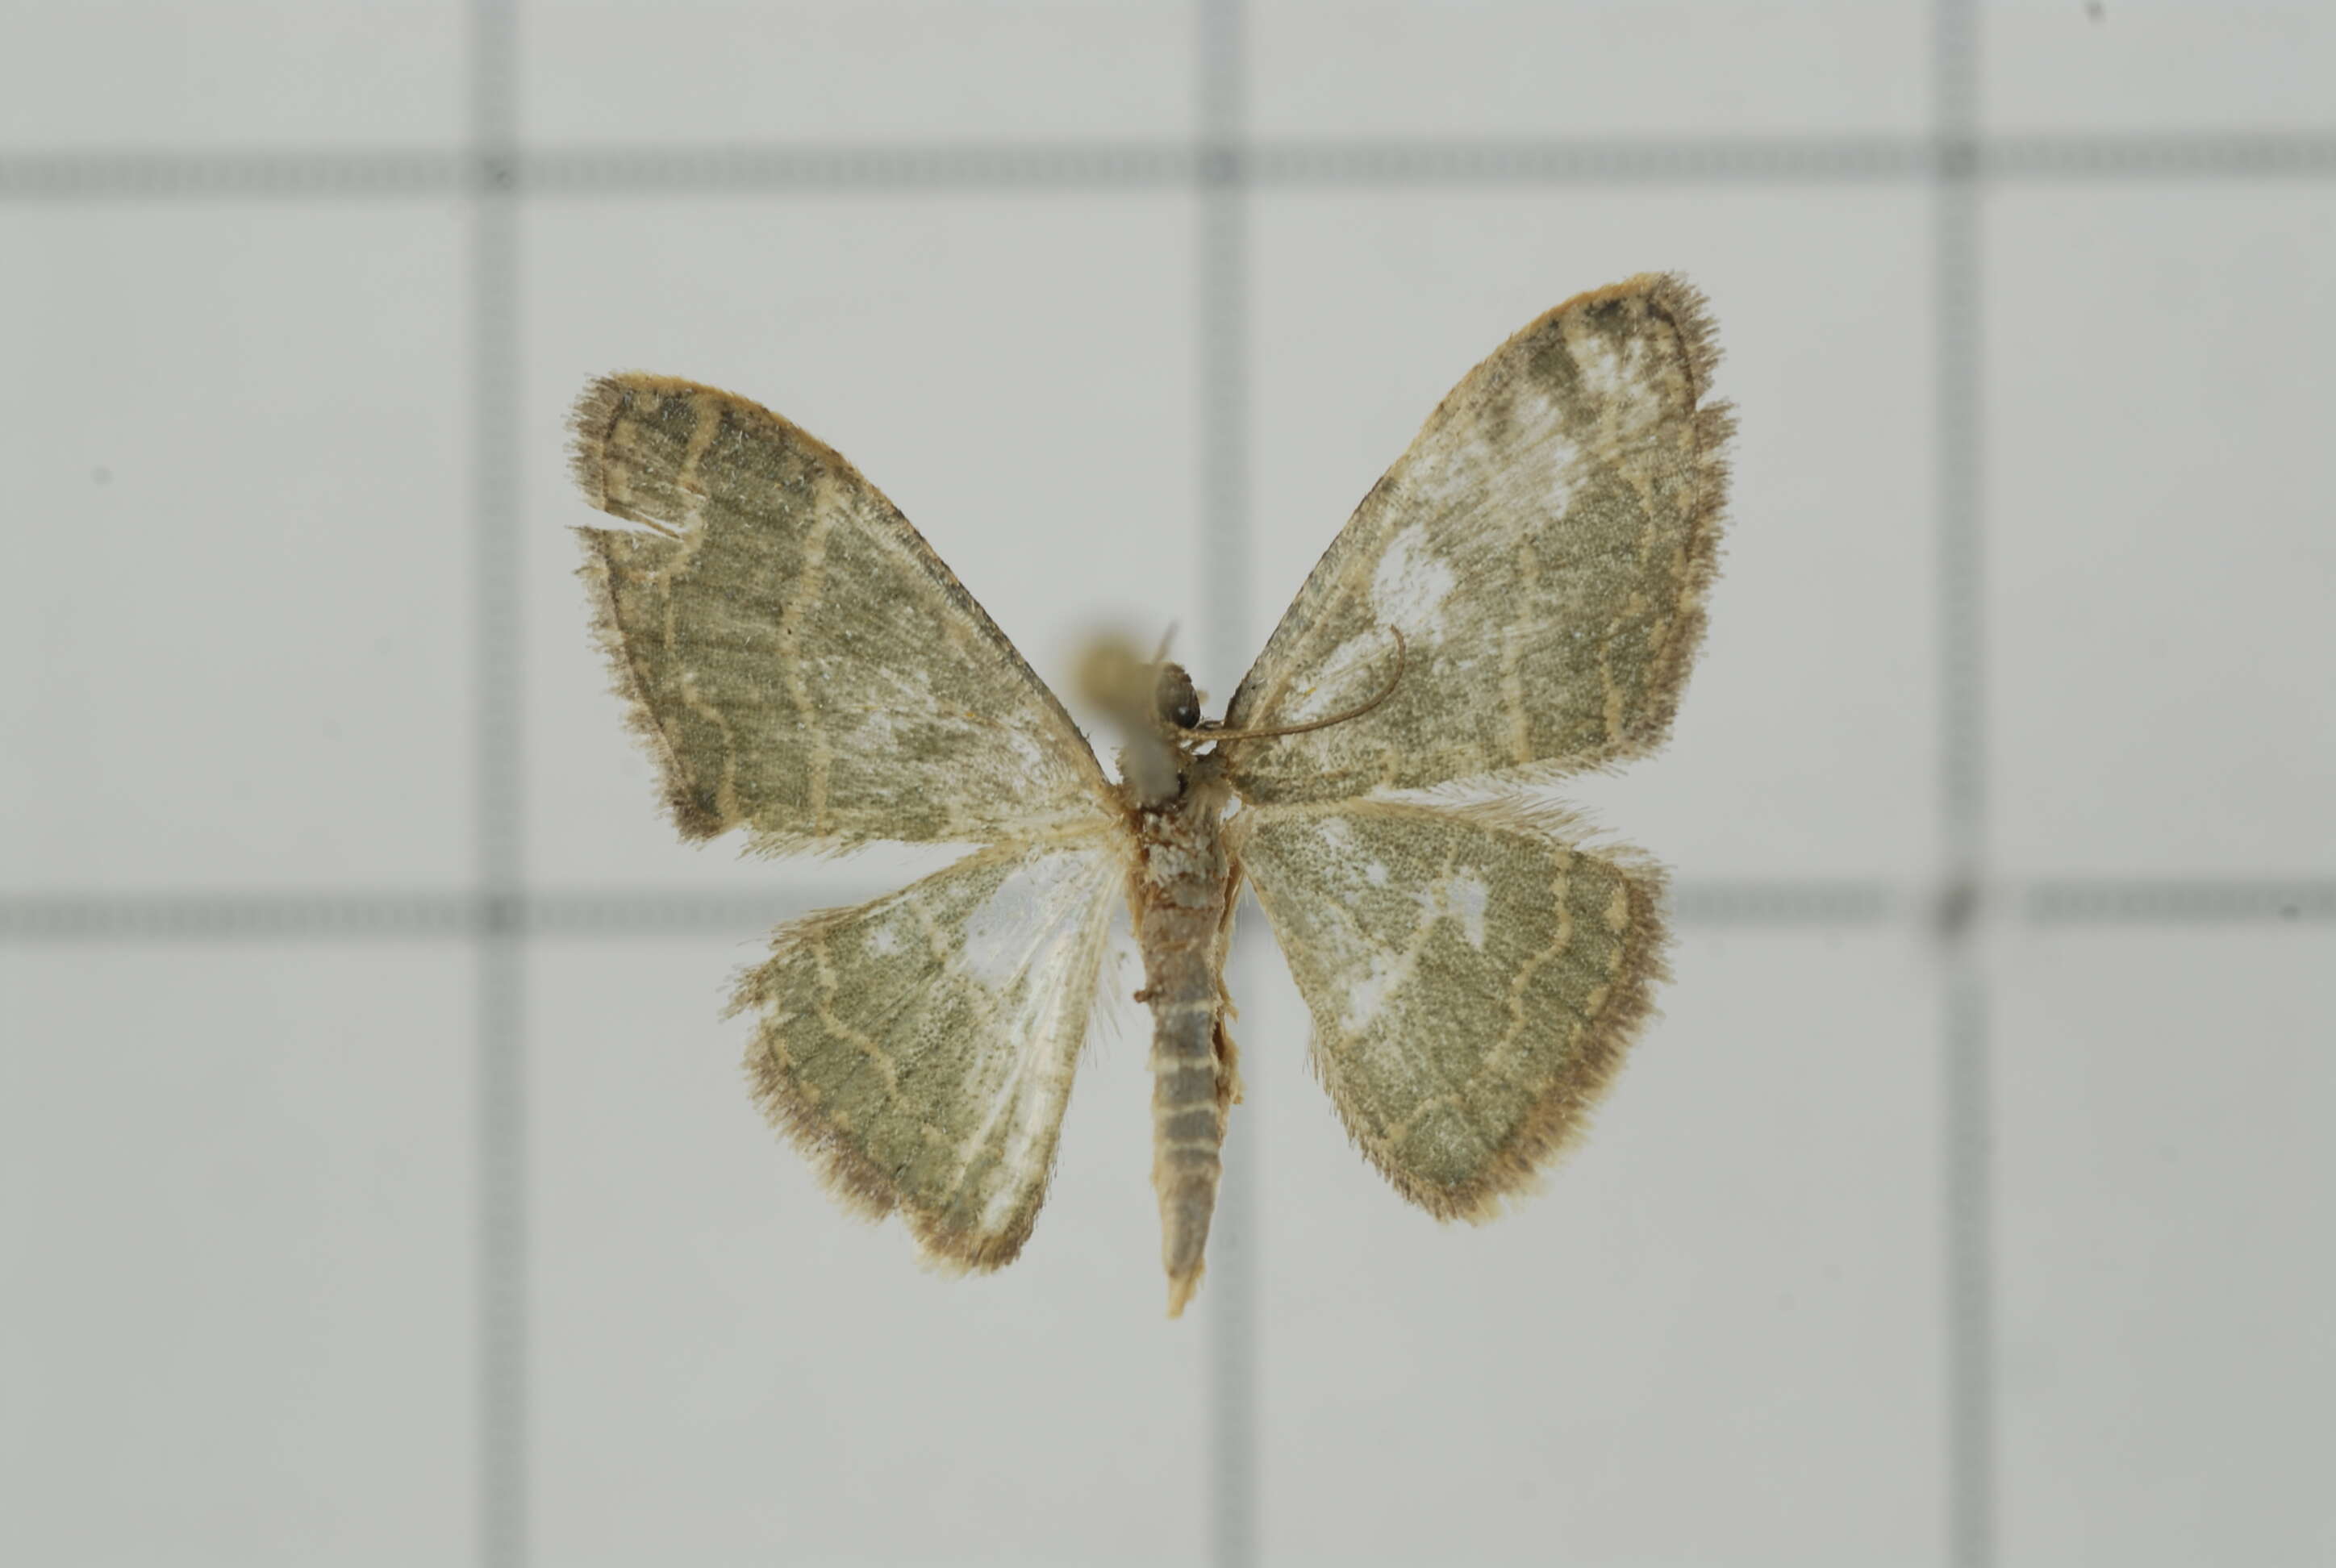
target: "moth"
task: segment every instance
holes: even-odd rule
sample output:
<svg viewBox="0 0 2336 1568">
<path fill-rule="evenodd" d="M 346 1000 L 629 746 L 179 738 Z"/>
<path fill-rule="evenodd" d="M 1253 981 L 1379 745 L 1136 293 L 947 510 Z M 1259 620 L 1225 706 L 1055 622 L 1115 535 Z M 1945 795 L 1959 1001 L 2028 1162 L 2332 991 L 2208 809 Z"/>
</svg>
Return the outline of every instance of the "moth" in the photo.
<svg viewBox="0 0 2336 1568">
<path fill-rule="evenodd" d="M 746 1061 L 755 1098 L 845 1205 L 874 1219 L 898 1210 L 930 1261 L 992 1271 L 1021 1251 L 1045 1197 L 1115 905 L 1129 908 L 1153 1022 L 1153 1171 L 1172 1317 L 1200 1282 L 1230 1109 L 1241 1097 L 1223 968 L 1239 893 L 1253 887 L 1312 1016 L 1311 1063 L 1356 1145 L 1401 1194 L 1439 1218 L 1486 1219 L 1569 1143 L 1615 1076 L 1664 972 L 1663 875 L 1636 852 L 1591 846 L 1580 822 L 1541 794 L 1549 781 L 1642 755 L 1664 740 L 1701 636 L 1720 522 L 1731 413 L 1707 394 L 1717 353 L 1701 296 L 1678 277 L 1646 275 L 1572 298 L 1524 327 L 1461 380 L 1329 546 L 1218 721 L 1204 722 L 1191 678 L 1173 662 L 1124 657 L 1094 685 L 1126 733 L 1114 781 L 1061 703 L 897 509 L 834 450 L 747 399 L 682 380 L 630 373 L 592 382 L 573 411 L 573 473 L 591 505 L 635 527 L 579 529 L 597 636 L 684 839 L 744 830 L 754 852 L 836 852 L 876 841 L 982 845 L 940 872 L 859 907 L 822 911 L 777 930 L 768 959 L 742 975 L 732 1008 L 757 1018 Z"/>
</svg>

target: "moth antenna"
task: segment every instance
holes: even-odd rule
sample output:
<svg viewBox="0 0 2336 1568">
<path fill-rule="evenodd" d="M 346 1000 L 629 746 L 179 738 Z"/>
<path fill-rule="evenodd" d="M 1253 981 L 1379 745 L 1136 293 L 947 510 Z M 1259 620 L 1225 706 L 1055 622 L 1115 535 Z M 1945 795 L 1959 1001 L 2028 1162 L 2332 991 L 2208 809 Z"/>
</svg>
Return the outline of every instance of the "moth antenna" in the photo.
<svg viewBox="0 0 2336 1568">
<path fill-rule="evenodd" d="M 1387 628 L 1396 639 L 1397 667 L 1384 687 L 1377 694 L 1360 705 L 1332 716 L 1299 725 L 1228 730 L 1212 724 L 1185 733 L 1215 741 L 1241 740 L 1296 735 L 1319 730 L 1364 716 L 1386 701 L 1398 685 L 1407 662 L 1407 644 L 1399 628 L 1390 623 Z"/>
</svg>

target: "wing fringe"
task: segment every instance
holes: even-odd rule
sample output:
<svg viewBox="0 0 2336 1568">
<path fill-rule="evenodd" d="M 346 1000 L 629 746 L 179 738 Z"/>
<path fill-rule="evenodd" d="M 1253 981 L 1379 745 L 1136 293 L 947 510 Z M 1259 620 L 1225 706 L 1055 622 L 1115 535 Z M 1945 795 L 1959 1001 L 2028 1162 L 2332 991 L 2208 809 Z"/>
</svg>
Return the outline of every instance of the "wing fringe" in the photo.
<svg viewBox="0 0 2336 1568">
<path fill-rule="evenodd" d="M 1668 877 L 1663 866 L 1641 851 L 1604 839 L 1581 814 L 1553 801 L 1510 795 L 1468 795 L 1451 784 L 1435 788 L 1318 803 L 1247 807 L 1232 820 L 1253 824 L 1270 816 L 1299 817 L 1366 813 L 1376 807 L 1432 812 L 1491 830 L 1530 834 L 1612 867 L 1621 874 L 1629 902 L 1629 930 L 1633 935 L 1608 987 L 1607 999 L 1577 1043 L 1568 1070 L 1529 1105 L 1523 1118 L 1471 1180 L 1456 1186 L 1425 1183 L 1360 1135 L 1326 1072 L 1319 1037 L 1307 1053 L 1310 1070 L 1337 1106 L 1350 1142 L 1400 1194 L 1440 1220 L 1484 1223 L 1502 1215 L 1509 1202 L 1538 1192 L 1541 1177 L 1587 1135 L 1596 1108 L 1612 1089 L 1631 1046 L 1660 1012 L 1653 1001 L 1656 988 L 1669 979 Z M 1260 884 L 1257 894 L 1270 919 L 1272 909 Z M 1246 831 L 1233 840 L 1237 852 L 1246 843 Z"/>
<path fill-rule="evenodd" d="M 828 1194 L 846 1212 L 873 1223 L 899 1211 L 926 1266 L 944 1275 L 994 1271 L 1014 1261 L 1027 1243 L 1050 1192 L 1060 1144 L 1051 1150 L 1027 1202 L 1005 1231 L 981 1234 L 949 1226 L 945 1216 L 920 1206 L 902 1193 L 892 1174 L 853 1142 L 805 1087 L 786 1076 L 786 1045 L 766 1018 L 758 1018 L 743 1062 L 751 1096 L 771 1125 L 804 1157 Z M 725 1018 L 764 1011 L 770 1000 L 762 977 L 827 933 L 863 917 L 871 906 L 899 894 L 887 894 L 867 904 L 822 909 L 775 929 L 766 959 L 739 970 Z M 1080 1046 L 1072 1055 L 1073 1070 L 1092 1039 L 1105 989 L 1094 982 L 1079 1027 Z M 947 877 L 973 861 L 1023 852 L 1029 844 L 988 845 L 934 876 Z M 1096 921 L 1084 940 L 1098 950 L 1107 944 L 1108 919 Z"/>
<path fill-rule="evenodd" d="M 1476 1179 L 1458 1189 L 1412 1190 L 1386 1164 L 1372 1161 L 1398 1189 L 1439 1219 L 1484 1223 L 1500 1216 L 1511 1202 L 1538 1193 L 1543 1176 L 1572 1152 L 1589 1133 L 1597 1108 L 1611 1090 L 1631 1047 L 1660 1011 L 1653 1000 L 1655 988 L 1670 978 L 1667 959 L 1669 933 L 1663 910 L 1664 888 L 1660 874 L 1650 880 L 1634 873 L 1625 877 L 1633 930 L 1643 937 L 1625 950 L 1623 965 L 1611 983 L 1608 1002 L 1577 1043 L 1574 1068 L 1534 1102 L 1515 1131 L 1493 1154 Z M 1613 862 L 1613 855 L 1601 851 L 1599 858 Z"/>
<path fill-rule="evenodd" d="M 1587 294 L 1557 307 L 1551 317 L 1608 296 L 1642 295 L 1650 309 L 1669 324 L 1678 342 L 1696 407 L 1689 425 L 1694 434 L 1695 502 L 1685 509 L 1690 535 L 1685 546 L 1686 571 L 1677 614 L 1664 646 L 1659 676 L 1652 680 L 1637 724 L 1607 760 L 1618 763 L 1643 756 L 1660 748 L 1668 738 L 1692 664 L 1707 633 L 1706 597 L 1717 574 L 1731 469 L 1727 449 L 1736 431 L 1736 412 L 1731 403 L 1704 401 L 1721 355 L 1707 297 L 1680 274 L 1650 272 Z"/>
</svg>

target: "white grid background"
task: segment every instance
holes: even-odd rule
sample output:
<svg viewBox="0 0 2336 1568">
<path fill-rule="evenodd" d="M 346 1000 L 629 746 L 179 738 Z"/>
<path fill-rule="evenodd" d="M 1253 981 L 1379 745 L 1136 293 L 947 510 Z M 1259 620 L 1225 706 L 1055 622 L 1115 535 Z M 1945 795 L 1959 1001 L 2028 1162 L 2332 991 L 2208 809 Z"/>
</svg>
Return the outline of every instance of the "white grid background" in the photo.
<svg viewBox="0 0 2336 1568">
<path fill-rule="evenodd" d="M 15 486 L 0 822 L 0 1557 L 13 1563 L 2310 1563 L 2334 1560 L 2330 1108 L 2336 1082 L 2336 651 L 2324 358 L 2336 336 L 2336 15 L 2323 5 L 1301 3 L 0 5 L 0 451 Z M 673 845 L 581 632 L 558 424 L 585 375 L 632 365 L 728 385 L 804 421 L 874 476 L 1049 675 L 1086 627 L 1179 622 L 1202 683 L 1223 694 L 1343 515 L 1461 370 L 1558 297 L 1650 267 L 1683 269 L 1712 295 L 1744 434 L 1715 630 L 1667 756 L 1575 793 L 1679 872 L 1679 979 L 1597 1135 L 1541 1197 L 1487 1232 L 1439 1232 L 1379 1190 L 1304 1078 L 1302 1014 L 1252 911 L 1233 971 L 1250 1076 L 1210 1281 L 1192 1322 L 1161 1323 L 1138 1018 L 1124 1002 L 1082 1074 L 1054 1200 L 1026 1260 L 993 1281 L 928 1280 L 898 1232 L 841 1220 L 745 1105 L 717 998 L 771 920 L 896 881 L 916 857 L 773 867 Z"/>
</svg>

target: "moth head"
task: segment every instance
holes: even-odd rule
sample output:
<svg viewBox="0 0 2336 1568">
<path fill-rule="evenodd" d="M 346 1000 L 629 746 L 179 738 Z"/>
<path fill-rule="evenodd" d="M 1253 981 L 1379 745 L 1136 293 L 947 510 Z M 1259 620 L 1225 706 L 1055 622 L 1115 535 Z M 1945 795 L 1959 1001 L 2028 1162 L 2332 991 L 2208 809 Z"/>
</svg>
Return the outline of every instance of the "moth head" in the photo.
<svg viewBox="0 0 2336 1568">
<path fill-rule="evenodd" d="M 1091 639 L 1077 663 L 1078 689 L 1085 699 L 1104 712 L 1126 742 L 1118 753 L 1122 777 L 1139 802 L 1150 803 L 1176 798 L 1183 787 L 1183 778 L 1201 722 L 1200 697 L 1186 669 L 1166 659 L 1165 645 L 1149 657 L 1123 637 L 1100 636 Z"/>
<path fill-rule="evenodd" d="M 1077 670 L 1079 692 L 1085 700 L 1105 712 L 1121 729 L 1167 734 L 1195 730 L 1201 724 L 1201 696 L 1186 669 L 1164 657 L 1164 650 L 1147 657 L 1125 639 L 1109 636 L 1093 638 L 1081 656 Z"/>
<path fill-rule="evenodd" d="M 1183 666 L 1163 660 L 1153 667 L 1156 673 L 1153 684 L 1153 716 L 1164 726 L 1176 731 L 1191 731 L 1201 726 L 1201 695 Z"/>
</svg>

